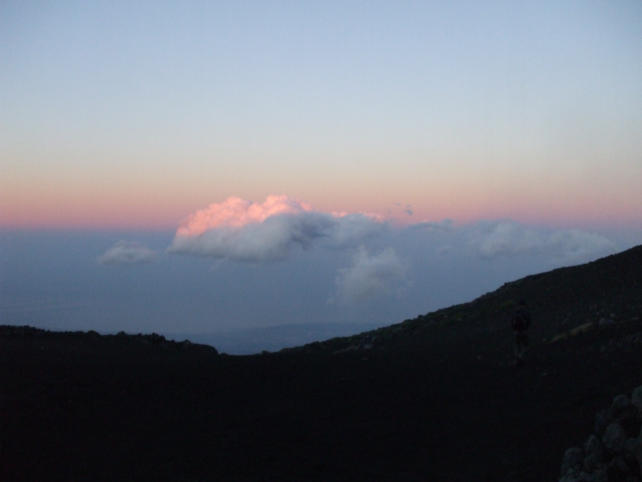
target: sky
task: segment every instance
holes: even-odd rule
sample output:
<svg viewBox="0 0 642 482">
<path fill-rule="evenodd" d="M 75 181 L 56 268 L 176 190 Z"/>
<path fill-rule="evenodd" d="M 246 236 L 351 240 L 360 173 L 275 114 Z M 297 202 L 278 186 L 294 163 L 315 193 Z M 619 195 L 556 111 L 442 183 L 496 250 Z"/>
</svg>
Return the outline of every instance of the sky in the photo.
<svg viewBox="0 0 642 482">
<path fill-rule="evenodd" d="M 0 321 L 48 328 L 205 333 L 301 324 L 389 324 L 472 298 L 524 275 L 591 260 L 642 243 L 642 3 L 625 1 L 294 2 L 0 2 Z"/>
</svg>

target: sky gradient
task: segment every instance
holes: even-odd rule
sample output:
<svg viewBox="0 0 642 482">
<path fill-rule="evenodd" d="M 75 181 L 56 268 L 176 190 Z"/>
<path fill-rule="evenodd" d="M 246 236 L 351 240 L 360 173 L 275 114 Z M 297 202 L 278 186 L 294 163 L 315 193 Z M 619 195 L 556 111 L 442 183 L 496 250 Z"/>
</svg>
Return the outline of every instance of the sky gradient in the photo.
<svg viewBox="0 0 642 482">
<path fill-rule="evenodd" d="M 636 1 L 596 2 L 394 2 L 217 2 L 213 4 L 137 2 L 5 2 L 0 7 L 0 149 L 2 176 L 0 227 L 174 228 L 191 213 L 232 196 L 260 202 L 270 195 L 289 195 L 325 211 L 374 212 L 406 223 L 454 219 L 460 222 L 504 218 L 547 225 L 642 227 L 642 78 L 642 5 Z M 411 219 L 398 206 L 411 206 Z"/>
</svg>

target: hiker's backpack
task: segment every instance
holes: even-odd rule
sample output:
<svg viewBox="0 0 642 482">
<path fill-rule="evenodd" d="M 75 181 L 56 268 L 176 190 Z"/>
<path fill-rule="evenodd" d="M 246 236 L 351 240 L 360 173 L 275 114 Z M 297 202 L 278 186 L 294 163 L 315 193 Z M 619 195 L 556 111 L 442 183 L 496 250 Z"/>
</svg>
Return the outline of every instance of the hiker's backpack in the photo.
<svg viewBox="0 0 642 482">
<path fill-rule="evenodd" d="M 522 331 L 526 330 L 529 326 L 529 322 L 526 316 L 521 312 L 519 311 L 514 314 L 512 321 L 512 328 L 517 331 Z"/>
</svg>

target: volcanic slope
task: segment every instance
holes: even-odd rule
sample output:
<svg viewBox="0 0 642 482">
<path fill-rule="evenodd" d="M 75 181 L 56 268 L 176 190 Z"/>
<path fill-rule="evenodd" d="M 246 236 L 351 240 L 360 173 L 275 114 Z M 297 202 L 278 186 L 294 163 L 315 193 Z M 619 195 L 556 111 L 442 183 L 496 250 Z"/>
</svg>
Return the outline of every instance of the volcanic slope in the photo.
<svg viewBox="0 0 642 482">
<path fill-rule="evenodd" d="M 94 333 L 53 333 L 14 327 L 0 328 L 0 480 L 157 480 L 468 481 L 555 481 L 565 448 L 580 444 L 592 433 L 596 413 L 620 393 L 629 393 L 642 383 L 642 246 L 585 265 L 560 269 L 509 283 L 479 299 L 354 337 L 339 338 L 273 354 L 240 357 L 220 355 L 203 347 L 168 342 L 158 337 L 100 336 Z M 508 326 L 515 301 L 526 299 L 534 319 L 529 350 L 524 367 L 511 366 L 512 334 Z"/>
<path fill-rule="evenodd" d="M 443 309 L 391 326 L 349 337 L 339 338 L 294 349 L 335 351 L 367 346 L 386 348 L 422 348 L 437 337 L 488 339 L 491 346 L 495 346 L 501 339 L 501 349 L 507 353 L 506 344 L 511 344 L 513 339 L 506 335 L 510 320 L 518 300 L 525 300 L 535 321 L 530 331 L 531 339 L 536 343 L 544 342 L 571 336 L 578 331 L 584 332 L 611 325 L 633 323 L 639 320 L 642 309 L 642 245 L 621 253 L 609 256 L 583 265 L 561 268 L 552 271 L 534 275 L 505 284 L 497 290 L 486 294 L 471 302 Z"/>
</svg>

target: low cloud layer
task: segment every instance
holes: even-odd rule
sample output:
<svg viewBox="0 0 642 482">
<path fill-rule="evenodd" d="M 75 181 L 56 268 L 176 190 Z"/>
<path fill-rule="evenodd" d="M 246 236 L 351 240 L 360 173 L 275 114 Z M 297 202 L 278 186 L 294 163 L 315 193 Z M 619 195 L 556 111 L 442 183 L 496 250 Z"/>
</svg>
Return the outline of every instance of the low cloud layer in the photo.
<svg viewBox="0 0 642 482">
<path fill-rule="evenodd" d="M 269 196 L 264 203 L 256 203 L 232 197 L 221 203 L 214 204 L 189 216 L 177 231 L 168 252 L 242 261 L 269 261 L 286 259 L 296 247 L 307 248 L 316 243 L 329 247 L 339 247 L 352 245 L 382 229 L 383 223 L 373 217 L 362 214 L 325 213 L 313 211 L 310 205 L 284 196 Z"/>
<path fill-rule="evenodd" d="M 349 269 L 341 270 L 336 280 L 340 296 L 342 301 L 349 304 L 360 303 L 377 296 L 386 295 L 401 291 L 407 279 L 407 265 L 398 257 L 393 249 L 389 248 L 377 255 L 369 256 L 365 248 L 361 247 L 353 259 L 352 265 Z"/>
<path fill-rule="evenodd" d="M 548 255 L 557 261 L 568 262 L 578 262 L 615 252 L 616 248 L 615 243 L 599 235 L 578 230 L 564 230 L 547 233 L 526 228 L 518 223 L 507 221 L 501 222 L 482 222 L 473 227 L 469 234 L 469 244 L 478 255 L 484 258 L 491 259 L 503 256 L 536 255 Z"/>
<path fill-rule="evenodd" d="M 135 265 L 152 263 L 158 259 L 159 253 L 138 242 L 129 242 L 121 240 L 103 254 L 97 258 L 98 264 L 105 265 L 124 264 Z"/>
<path fill-rule="evenodd" d="M 378 217 L 364 214 L 331 213 L 316 211 L 307 203 L 284 196 L 269 196 L 264 202 L 254 202 L 232 197 L 191 214 L 179 227 L 167 252 L 235 261 L 255 262 L 285 260 L 297 250 L 319 245 L 328 248 L 355 247 L 367 243 L 367 239 L 376 233 L 384 234 L 389 246 L 395 245 L 398 231 Z M 568 264 L 582 262 L 615 252 L 616 244 L 599 235 L 578 230 L 545 231 L 526 227 L 510 220 L 483 221 L 467 226 L 456 226 L 452 219 L 439 222 L 427 222 L 409 225 L 401 231 L 414 236 L 425 236 L 426 249 L 434 253 L 456 252 L 458 243 L 464 255 L 465 249 L 461 242 L 468 247 L 468 252 L 485 259 L 522 256 L 546 256 L 554 264 Z M 152 252 L 146 253 L 143 246 L 122 244 L 116 246 L 101 258 L 103 263 L 116 262 L 147 262 L 154 259 Z"/>
</svg>

